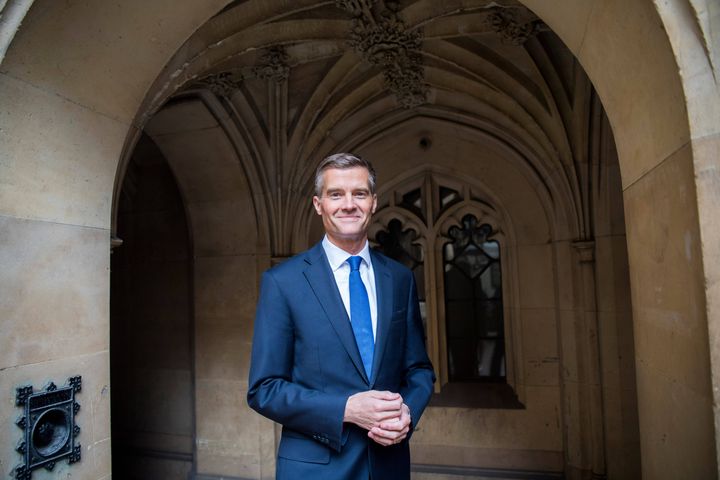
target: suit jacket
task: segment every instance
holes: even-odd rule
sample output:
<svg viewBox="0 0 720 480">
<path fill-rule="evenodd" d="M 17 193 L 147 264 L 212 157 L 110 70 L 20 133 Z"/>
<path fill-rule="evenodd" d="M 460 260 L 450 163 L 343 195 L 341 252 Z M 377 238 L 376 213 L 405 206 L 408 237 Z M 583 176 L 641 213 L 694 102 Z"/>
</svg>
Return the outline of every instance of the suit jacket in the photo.
<svg viewBox="0 0 720 480">
<path fill-rule="evenodd" d="M 413 273 L 404 266 L 378 253 L 370 251 L 376 283 L 378 316 L 374 359 L 371 379 L 367 378 L 348 317 L 322 245 L 318 243 L 312 248 L 263 273 L 260 296 L 257 307 L 247 400 L 250 406 L 263 415 L 283 425 L 277 465 L 277 479 L 397 480 L 410 478 L 408 439 L 396 445 L 383 448 L 367 437 L 367 431 L 352 424 L 343 424 L 344 409 L 349 395 L 368 390 L 387 390 L 400 393 L 410 410 L 414 429 L 432 393 L 434 374 L 426 352 Z"/>
</svg>

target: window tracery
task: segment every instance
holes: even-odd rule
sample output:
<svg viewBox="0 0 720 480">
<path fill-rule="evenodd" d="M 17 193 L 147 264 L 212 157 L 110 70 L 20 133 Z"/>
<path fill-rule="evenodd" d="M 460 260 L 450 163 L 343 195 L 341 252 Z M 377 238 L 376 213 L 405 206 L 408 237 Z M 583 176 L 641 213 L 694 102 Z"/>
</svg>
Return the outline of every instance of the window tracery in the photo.
<svg viewBox="0 0 720 480">
<path fill-rule="evenodd" d="M 498 242 L 491 239 L 492 227 L 487 224 L 478 225 L 478 219 L 469 213 L 463 217 L 461 226 L 452 226 L 447 233 L 452 240 L 446 243 L 443 248 L 445 307 L 449 376 L 449 381 L 469 381 L 485 379 L 505 380 L 505 359 L 500 250 Z"/>
<path fill-rule="evenodd" d="M 369 233 L 375 248 L 410 268 L 415 274 L 429 353 L 439 375 L 436 393 L 468 383 L 504 385 L 511 393 L 515 388 L 522 353 L 513 347 L 516 332 L 511 327 L 511 314 L 504 301 L 509 294 L 505 260 L 512 256 L 504 247 L 506 240 L 502 227 L 502 215 L 488 202 L 483 201 L 478 188 L 460 180 L 434 172 L 424 172 L 419 175 L 397 182 L 379 196 L 378 209 Z M 514 404 L 511 408 L 518 408 L 517 397 L 512 394 Z"/>
</svg>

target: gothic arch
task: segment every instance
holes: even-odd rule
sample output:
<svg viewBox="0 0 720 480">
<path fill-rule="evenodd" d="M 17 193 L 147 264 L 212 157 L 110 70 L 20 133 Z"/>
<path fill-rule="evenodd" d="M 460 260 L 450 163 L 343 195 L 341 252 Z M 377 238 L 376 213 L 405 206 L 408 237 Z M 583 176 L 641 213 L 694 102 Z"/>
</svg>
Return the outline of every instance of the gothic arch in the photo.
<svg viewBox="0 0 720 480">
<path fill-rule="evenodd" d="M 717 317 L 717 235 L 712 214 L 717 188 L 715 169 L 718 130 L 717 43 L 713 33 L 718 22 L 709 3 L 679 0 L 657 4 L 650 2 L 523 2 L 554 30 L 583 65 L 603 101 L 616 137 L 624 187 L 636 331 L 640 333 L 637 354 L 643 474 L 648 478 L 717 477 L 712 386 L 717 384 L 717 333 L 711 319 Z M 102 258 L 111 234 L 113 189 L 123 142 L 144 126 L 148 113 L 165 101 L 153 87 L 143 103 L 150 84 L 164 85 L 178 66 L 166 61 L 181 48 L 194 31 L 222 31 L 222 25 L 206 21 L 228 3 L 224 1 L 190 3 L 183 8 L 133 3 L 116 4 L 112 12 L 101 12 L 99 4 L 70 4 L 36 1 L 3 60 L 0 87 L 6 114 L 3 118 L 2 219 L 7 240 L 3 248 L 4 274 L 2 287 L 12 302 L 5 326 L 23 336 L 37 328 L 50 332 L 55 341 L 21 350 L 10 338 L 0 347 L 1 385 L 6 392 L 22 378 L 35 377 L 40 369 L 66 372 L 70 361 L 102 366 L 107 358 L 107 292 L 89 292 L 74 285 L 59 285 L 57 298 L 76 298 L 71 306 L 46 295 L 44 278 L 72 276 L 87 287 L 107 284 L 107 258 Z M 85 388 L 100 398 L 94 419 L 100 426 L 107 423 L 107 369 L 88 367 Z M 279 14 L 283 1 L 260 8 L 253 1 L 242 4 L 248 24 Z M 99 427 L 88 454 L 103 464 L 108 435 Z M 85 255 L 62 255 L 40 262 L 42 251 L 76 252 L 65 245 L 81 245 Z M 79 343 L 73 343 L 69 333 L 90 323 L 97 326 Z M 673 355 L 657 355 L 656 347 L 673 345 Z M 312 6 L 312 2 L 298 3 L 298 15 Z M 674 412 L 694 412 L 691 423 Z M 57 323 L 44 325 L 49 312 Z"/>
<path fill-rule="evenodd" d="M 432 360 L 438 371 L 438 387 L 448 382 L 447 352 L 445 334 L 446 330 L 444 310 L 444 282 L 439 278 L 442 267 L 442 250 L 448 239 L 447 233 L 451 227 L 460 225 L 463 217 L 472 215 L 483 223 L 489 224 L 493 229 L 493 239 L 499 242 L 502 253 L 503 277 L 503 295 L 507 351 L 507 383 L 512 386 L 521 402 L 525 401 L 522 346 L 522 324 L 517 317 L 520 308 L 518 279 L 517 246 L 512 217 L 496 194 L 476 179 L 464 178 L 447 168 L 435 164 L 414 169 L 382 186 L 378 193 L 380 207 L 369 232 L 371 239 L 377 239 L 378 232 L 387 228 L 392 220 L 399 219 L 404 229 L 411 229 L 418 233 L 416 241 L 425 251 L 424 263 L 425 293 L 424 298 L 428 299 L 428 346 Z M 457 185 L 463 199 L 442 209 L 439 216 L 422 218 L 405 208 L 396 205 L 392 197 L 400 189 L 408 190 L 414 186 L 424 189 L 426 195 L 434 195 L 432 189 L 442 185 Z"/>
</svg>

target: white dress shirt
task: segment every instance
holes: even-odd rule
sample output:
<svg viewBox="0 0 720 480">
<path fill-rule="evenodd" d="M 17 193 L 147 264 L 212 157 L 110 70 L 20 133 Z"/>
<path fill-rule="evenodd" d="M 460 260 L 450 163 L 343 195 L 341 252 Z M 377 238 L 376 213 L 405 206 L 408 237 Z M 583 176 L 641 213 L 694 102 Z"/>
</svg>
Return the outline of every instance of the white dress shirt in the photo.
<svg viewBox="0 0 720 480">
<path fill-rule="evenodd" d="M 331 243 L 325 235 L 322 241 L 322 245 L 326 254 L 345 308 L 350 318 L 350 306 L 349 283 L 350 266 L 346 259 L 353 255 Z M 377 301 L 374 272 L 372 265 L 368 241 L 357 255 L 363 258 L 359 269 L 361 278 L 367 290 L 370 309 L 373 335 L 376 339 L 377 321 Z"/>
</svg>

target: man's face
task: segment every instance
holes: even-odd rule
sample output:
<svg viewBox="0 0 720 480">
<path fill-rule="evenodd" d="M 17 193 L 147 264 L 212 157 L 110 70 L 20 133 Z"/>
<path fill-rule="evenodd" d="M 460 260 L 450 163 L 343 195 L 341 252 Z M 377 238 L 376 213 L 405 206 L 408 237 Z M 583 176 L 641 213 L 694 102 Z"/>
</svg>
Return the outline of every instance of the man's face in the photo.
<svg viewBox="0 0 720 480">
<path fill-rule="evenodd" d="M 369 172 L 363 166 L 344 169 L 329 168 L 323 172 L 323 188 L 321 197 L 313 196 L 313 204 L 317 213 L 322 216 L 323 226 L 330 240 L 334 240 L 336 244 L 349 241 L 357 241 L 365 239 L 370 221 L 377 205 L 377 197 L 369 191 Z"/>
</svg>

